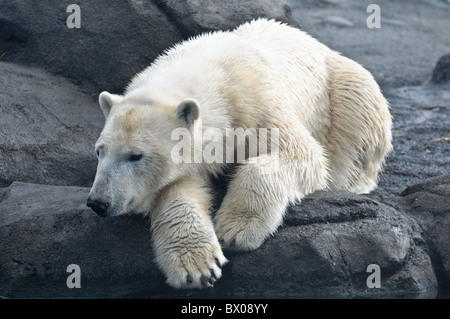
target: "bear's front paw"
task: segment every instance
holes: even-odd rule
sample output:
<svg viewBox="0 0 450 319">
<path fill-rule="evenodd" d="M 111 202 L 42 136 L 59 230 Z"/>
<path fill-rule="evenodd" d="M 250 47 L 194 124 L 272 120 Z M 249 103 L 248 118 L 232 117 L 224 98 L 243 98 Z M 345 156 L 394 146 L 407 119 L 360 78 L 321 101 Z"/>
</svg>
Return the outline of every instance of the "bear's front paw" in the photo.
<svg viewBox="0 0 450 319">
<path fill-rule="evenodd" d="M 219 210 L 215 219 L 215 229 L 219 240 L 224 248 L 237 251 L 250 251 L 258 248 L 271 233 L 271 228 L 267 226 L 265 222 L 255 214 L 249 213 L 231 213 Z"/>
<path fill-rule="evenodd" d="M 222 252 L 218 242 L 215 244 L 205 244 L 203 247 L 202 243 L 190 244 L 179 245 L 163 258 L 159 261 L 167 277 L 167 284 L 175 288 L 201 288 L 212 287 L 215 281 L 221 277 L 222 273 L 221 268 L 227 261 Z"/>
</svg>

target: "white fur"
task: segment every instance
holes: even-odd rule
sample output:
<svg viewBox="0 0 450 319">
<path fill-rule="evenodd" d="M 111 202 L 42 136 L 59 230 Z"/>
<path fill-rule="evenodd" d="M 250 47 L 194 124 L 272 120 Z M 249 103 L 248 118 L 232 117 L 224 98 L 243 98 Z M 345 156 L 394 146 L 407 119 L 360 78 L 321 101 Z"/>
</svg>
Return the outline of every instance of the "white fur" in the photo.
<svg viewBox="0 0 450 319">
<path fill-rule="evenodd" d="M 223 240 L 223 246 L 239 250 L 255 249 L 280 226 L 287 205 L 314 191 L 333 187 L 361 193 L 371 191 L 376 187 L 377 175 L 391 147 L 391 118 L 387 104 L 371 74 L 357 63 L 339 55 L 300 30 L 276 22 L 260 19 L 241 26 L 234 31 L 209 33 L 186 41 L 167 51 L 148 68 L 134 78 L 121 98 L 102 93 L 101 104 L 107 118 L 104 130 L 97 144 L 103 151 L 92 193 L 108 199 L 118 214 L 131 211 L 150 213 L 157 262 L 168 278 L 168 283 L 175 287 L 203 287 L 221 276 L 220 268 L 225 262 L 218 240 Z M 211 127 L 220 129 L 224 137 L 228 128 L 278 128 L 280 137 L 279 151 L 260 155 L 238 166 L 222 204 L 213 221 L 208 213 L 211 203 L 207 188 L 208 177 L 220 173 L 226 165 L 222 163 L 173 164 L 169 152 L 176 142 L 170 139 L 171 131 L 185 124 L 176 114 L 176 107 L 188 99 L 196 101 L 202 126 L 195 124 L 189 127 L 192 133 Z M 134 150 L 143 151 L 145 161 L 135 166 L 119 162 L 125 153 Z M 116 177 L 113 181 L 107 181 L 106 175 Z"/>
</svg>

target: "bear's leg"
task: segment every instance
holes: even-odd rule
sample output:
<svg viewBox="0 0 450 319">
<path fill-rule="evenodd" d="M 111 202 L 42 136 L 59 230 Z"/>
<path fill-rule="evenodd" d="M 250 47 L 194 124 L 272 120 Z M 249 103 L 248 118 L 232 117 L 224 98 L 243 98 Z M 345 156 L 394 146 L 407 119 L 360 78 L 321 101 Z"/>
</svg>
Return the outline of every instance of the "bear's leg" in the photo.
<svg viewBox="0 0 450 319">
<path fill-rule="evenodd" d="M 385 158 L 392 148 L 391 142 L 392 138 L 391 128 L 392 122 L 387 101 L 382 94 L 377 84 L 370 73 L 357 63 L 338 55 L 329 58 L 330 72 L 330 89 L 329 94 L 331 106 L 330 112 L 331 120 L 331 125 L 326 138 L 331 170 L 331 180 L 330 187 L 357 193 L 368 193 L 377 187 L 377 175 L 381 170 Z"/>
<path fill-rule="evenodd" d="M 282 222 L 283 216 L 288 204 L 292 202 L 298 202 L 303 196 L 316 190 L 327 188 L 328 175 L 326 159 L 323 153 L 323 148 L 308 134 L 301 136 L 295 136 L 288 142 L 292 145 L 275 154 L 266 154 L 250 159 L 244 164 L 239 167 L 234 177 L 231 181 L 225 197 L 214 219 L 216 232 L 224 247 L 236 250 L 250 250 L 258 248 L 268 236 L 275 232 Z"/>
<path fill-rule="evenodd" d="M 207 186 L 201 178 L 191 177 L 182 180 L 164 190 L 158 200 L 158 204 L 151 214 L 153 244 L 157 263 L 165 274 L 169 285 L 178 288 L 195 288 L 210 287 L 221 275 L 221 267 L 227 261 L 223 254 L 214 230 L 212 220 L 209 214 L 210 198 Z"/>
</svg>

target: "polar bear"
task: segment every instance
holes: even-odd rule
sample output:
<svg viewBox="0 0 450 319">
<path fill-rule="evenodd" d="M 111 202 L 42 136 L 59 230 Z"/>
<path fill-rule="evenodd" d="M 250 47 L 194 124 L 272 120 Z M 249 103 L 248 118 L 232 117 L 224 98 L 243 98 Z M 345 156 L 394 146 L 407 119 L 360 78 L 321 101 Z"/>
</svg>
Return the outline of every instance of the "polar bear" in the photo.
<svg viewBox="0 0 450 319">
<path fill-rule="evenodd" d="M 227 262 L 221 248 L 244 251 L 256 249 L 279 227 L 288 203 L 299 202 L 302 197 L 317 190 L 337 188 L 359 193 L 368 193 L 376 187 L 377 176 L 391 147 L 391 117 L 388 104 L 370 73 L 359 64 L 335 52 L 300 30 L 272 20 L 258 19 L 244 24 L 232 31 L 207 33 L 188 40 L 170 48 L 141 73 L 134 77 L 122 96 L 103 92 L 99 95 L 99 103 L 106 119 L 104 128 L 95 146 L 98 157 L 97 172 L 87 203 L 99 216 L 112 216 L 127 213 L 142 213 L 150 216 L 156 262 L 166 276 L 168 285 L 181 288 L 210 287 L 221 275 L 221 266 Z M 239 162 L 174 161 L 172 154 L 180 139 L 174 138 L 173 131 L 180 128 L 192 133 L 192 150 L 214 140 L 217 147 L 223 146 L 224 157 L 232 159 L 239 145 L 249 143 L 248 139 L 231 147 L 225 147 L 225 137 L 231 134 L 229 128 L 261 128 L 277 130 L 278 138 L 276 151 L 269 147 L 255 157 L 250 156 Z M 212 198 L 209 182 L 211 176 L 216 176 L 232 165 L 234 171 L 225 196 L 217 212 L 212 216 L 211 208 Z M 222 136 L 199 141 L 206 128 L 215 128 Z"/>
</svg>

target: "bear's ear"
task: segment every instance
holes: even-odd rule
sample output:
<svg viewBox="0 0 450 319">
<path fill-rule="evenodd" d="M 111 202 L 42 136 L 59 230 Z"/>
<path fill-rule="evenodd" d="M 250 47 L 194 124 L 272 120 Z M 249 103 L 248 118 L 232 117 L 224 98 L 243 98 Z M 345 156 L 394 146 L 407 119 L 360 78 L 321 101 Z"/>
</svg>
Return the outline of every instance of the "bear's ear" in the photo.
<svg viewBox="0 0 450 319">
<path fill-rule="evenodd" d="M 176 113 L 179 119 L 189 128 L 193 125 L 195 120 L 199 119 L 200 111 L 199 106 L 197 101 L 193 99 L 187 99 L 183 101 L 176 107 Z"/>
<path fill-rule="evenodd" d="M 122 99 L 122 97 L 118 95 L 112 94 L 108 92 L 104 91 L 99 96 L 99 101 L 100 107 L 103 112 L 105 119 L 107 118 L 114 104 L 119 104 Z"/>
</svg>

